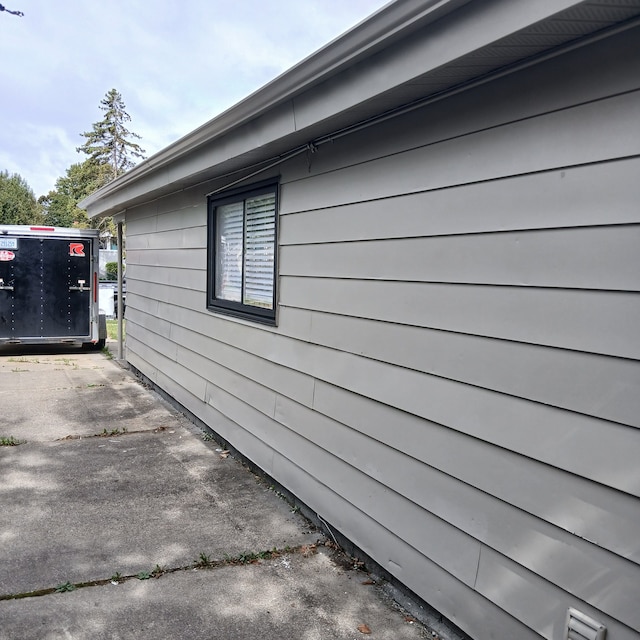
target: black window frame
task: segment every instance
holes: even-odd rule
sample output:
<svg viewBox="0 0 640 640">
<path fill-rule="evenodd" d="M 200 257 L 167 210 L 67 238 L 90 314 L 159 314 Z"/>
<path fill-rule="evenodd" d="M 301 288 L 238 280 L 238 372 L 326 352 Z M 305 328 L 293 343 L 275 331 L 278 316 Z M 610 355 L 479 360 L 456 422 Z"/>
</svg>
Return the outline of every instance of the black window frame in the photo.
<svg viewBox="0 0 640 640">
<path fill-rule="evenodd" d="M 277 325 L 278 244 L 279 210 L 279 181 L 270 180 L 269 181 L 208 196 L 207 210 L 207 307 L 210 311 L 257 322 L 272 325 Z M 274 248 L 273 267 L 272 308 L 270 309 L 216 297 L 216 275 L 218 266 L 216 261 L 217 219 L 217 208 L 223 205 L 235 203 L 241 201 L 245 202 L 248 198 L 273 192 L 274 198 Z M 246 230 L 243 229 L 243 256 L 246 243 Z M 244 282 L 244 259 L 243 261 L 242 281 Z M 244 298 L 244 284 L 240 299 Z"/>
</svg>

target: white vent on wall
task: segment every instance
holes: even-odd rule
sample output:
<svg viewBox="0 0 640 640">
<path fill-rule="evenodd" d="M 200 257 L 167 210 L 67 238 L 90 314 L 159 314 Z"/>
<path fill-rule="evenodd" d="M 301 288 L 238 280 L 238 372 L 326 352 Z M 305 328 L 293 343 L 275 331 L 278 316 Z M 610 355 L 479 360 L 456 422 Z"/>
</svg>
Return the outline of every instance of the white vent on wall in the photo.
<svg viewBox="0 0 640 640">
<path fill-rule="evenodd" d="M 569 607 L 567 618 L 567 626 L 564 640 L 604 640 L 606 636 L 606 627 L 602 624 L 577 610 Z"/>
</svg>

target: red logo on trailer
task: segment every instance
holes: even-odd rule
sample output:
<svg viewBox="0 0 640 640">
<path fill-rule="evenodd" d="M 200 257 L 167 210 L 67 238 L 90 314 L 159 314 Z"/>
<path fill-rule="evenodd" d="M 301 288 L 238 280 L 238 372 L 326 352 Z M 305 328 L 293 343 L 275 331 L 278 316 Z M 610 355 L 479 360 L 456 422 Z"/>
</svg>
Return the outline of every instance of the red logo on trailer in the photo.
<svg viewBox="0 0 640 640">
<path fill-rule="evenodd" d="M 0 252 L 0 261 L 10 261 L 14 260 L 15 256 L 15 253 L 11 251 L 3 250 L 1 251 Z"/>
<path fill-rule="evenodd" d="M 83 257 L 85 256 L 84 249 L 84 243 L 69 243 L 69 256 L 78 256 Z"/>
</svg>

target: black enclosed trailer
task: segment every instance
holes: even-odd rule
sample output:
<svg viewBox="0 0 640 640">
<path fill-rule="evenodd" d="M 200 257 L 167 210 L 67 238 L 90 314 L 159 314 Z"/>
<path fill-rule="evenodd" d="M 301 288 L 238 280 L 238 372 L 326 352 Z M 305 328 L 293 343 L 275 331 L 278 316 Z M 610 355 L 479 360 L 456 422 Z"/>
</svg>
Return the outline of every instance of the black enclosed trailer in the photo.
<svg viewBox="0 0 640 640">
<path fill-rule="evenodd" d="M 99 230 L 12 225 L 0 225 L 0 344 L 36 344 L 59 343 L 81 344 L 89 348 L 103 348 L 106 338 L 106 319 L 98 313 Z"/>
</svg>

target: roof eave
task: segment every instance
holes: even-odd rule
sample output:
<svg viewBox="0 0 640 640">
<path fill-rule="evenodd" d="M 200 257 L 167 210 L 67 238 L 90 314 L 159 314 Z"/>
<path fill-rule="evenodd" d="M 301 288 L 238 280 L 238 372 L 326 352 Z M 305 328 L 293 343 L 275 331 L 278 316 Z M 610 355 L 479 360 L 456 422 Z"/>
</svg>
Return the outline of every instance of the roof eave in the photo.
<svg viewBox="0 0 640 640">
<path fill-rule="evenodd" d="M 489 0 L 477 3 L 466 0 L 397 0 L 237 104 L 143 162 L 79 203 L 93 217 L 114 215 L 127 208 L 226 174 L 248 165 L 267 161 L 301 144 L 314 142 L 314 136 L 331 135 L 333 126 L 348 127 L 362 119 L 373 117 L 376 109 L 388 107 L 390 95 L 399 100 L 429 97 L 406 91 L 408 87 L 421 87 L 420 76 L 453 67 L 461 81 L 439 88 L 440 93 L 465 84 L 479 74 L 486 76 L 491 70 L 478 71 L 483 65 L 471 66 L 460 75 L 465 62 L 530 27 L 535 29 L 548 21 L 568 17 L 586 25 L 579 13 L 590 11 L 588 0 L 556 0 L 552 3 L 541 0 Z M 491 63 L 491 69 L 500 70 L 528 58 L 501 52 Z M 532 60 L 547 52 L 543 48 L 537 50 Z"/>
<path fill-rule="evenodd" d="M 137 165 L 129 171 L 84 199 L 78 205 L 89 210 L 92 217 L 101 215 L 101 211 L 91 212 L 95 204 L 103 197 L 124 189 L 129 184 L 168 165 L 204 144 L 261 115 L 270 109 L 321 82 L 329 76 L 382 48 L 407 33 L 436 20 L 466 4 L 472 0 L 403 0 L 399 2 L 391 2 L 341 36 L 329 43 L 233 106 Z"/>
</svg>

